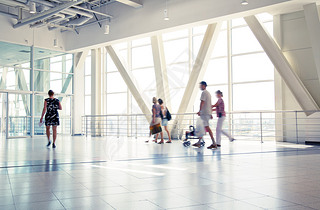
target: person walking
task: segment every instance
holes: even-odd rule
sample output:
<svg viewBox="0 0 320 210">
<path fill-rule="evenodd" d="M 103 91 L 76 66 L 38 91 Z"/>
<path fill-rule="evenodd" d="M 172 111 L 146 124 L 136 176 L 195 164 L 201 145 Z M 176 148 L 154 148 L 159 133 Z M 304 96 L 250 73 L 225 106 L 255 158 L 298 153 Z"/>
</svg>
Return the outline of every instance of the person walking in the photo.
<svg viewBox="0 0 320 210">
<path fill-rule="evenodd" d="M 156 139 L 152 141 L 155 141 L 153 142 L 157 143 L 157 139 L 159 134 L 160 132 L 161 140 L 158 144 L 164 144 L 163 135 L 163 133 L 161 127 L 161 118 L 160 114 L 161 110 L 161 106 L 157 103 L 157 99 L 154 97 L 153 96 L 152 103 L 153 101 L 152 112 L 152 119 L 150 124 L 151 130 L 150 128 L 150 134 L 149 138 L 153 134 L 156 134 Z M 154 133 L 152 133 L 152 129 L 151 131 L 152 128 L 154 131 Z M 150 141 L 148 140 L 145 142 L 147 143 Z"/>
<path fill-rule="evenodd" d="M 206 148 L 211 149 L 216 149 L 217 147 L 217 145 L 213 136 L 212 130 L 210 129 L 209 124 L 209 120 L 212 119 L 212 110 L 211 95 L 207 89 L 207 84 L 205 81 L 201 81 L 199 85 L 202 92 L 200 100 L 201 100 L 199 113 L 197 113 L 200 117 L 202 121 L 206 131 L 208 132 L 211 138 L 212 142 L 212 144 L 208 147 Z M 193 145 L 193 146 L 200 147 L 201 145 L 201 137 L 198 142 L 194 144 Z"/>
<path fill-rule="evenodd" d="M 49 98 L 45 99 L 44 104 L 44 106 L 40 120 L 40 123 L 44 122 L 43 121 L 43 117 L 45 114 L 45 118 L 46 134 L 48 139 L 48 143 L 47 146 L 48 148 L 51 144 L 50 137 L 50 126 L 52 126 L 53 134 L 53 142 L 52 147 L 55 148 L 56 148 L 55 141 L 56 141 L 57 133 L 57 125 L 58 127 L 60 123 L 59 120 L 59 115 L 58 110 L 62 110 L 62 107 L 60 102 L 59 99 L 55 98 L 54 97 L 54 92 L 51 90 L 48 91 Z"/>
<path fill-rule="evenodd" d="M 223 97 L 223 93 L 219 90 L 217 91 L 216 92 L 216 96 L 218 99 L 218 100 L 215 105 L 212 106 L 212 108 L 215 108 L 211 111 L 216 111 L 216 114 L 218 118 L 217 123 L 216 132 L 216 136 L 217 146 L 220 147 L 221 147 L 221 134 L 223 134 L 228 137 L 231 142 L 235 140 L 233 137 L 222 129 L 224 120 L 225 120 L 226 115 L 225 111 L 225 107 L 224 102 L 222 98 Z"/>
<path fill-rule="evenodd" d="M 161 115 L 162 119 L 162 120 L 161 124 L 164 128 L 168 136 L 168 141 L 165 142 L 167 143 L 172 143 L 172 142 L 169 130 L 168 129 L 168 123 L 170 119 L 169 118 L 170 113 L 167 108 L 164 104 L 162 98 L 161 100 L 159 97 L 158 102 L 161 108 L 162 116 Z"/>
</svg>

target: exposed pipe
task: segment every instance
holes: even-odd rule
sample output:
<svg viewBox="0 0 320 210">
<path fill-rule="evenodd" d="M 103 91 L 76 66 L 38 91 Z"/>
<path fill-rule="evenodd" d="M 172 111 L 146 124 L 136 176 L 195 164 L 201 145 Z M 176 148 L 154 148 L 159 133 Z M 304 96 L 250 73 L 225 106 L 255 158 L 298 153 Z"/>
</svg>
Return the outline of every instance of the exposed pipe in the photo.
<svg viewBox="0 0 320 210">
<path fill-rule="evenodd" d="M 84 24 L 76 27 L 75 29 L 77 29 L 87 26 L 98 23 L 105 21 L 109 21 L 111 19 L 109 18 L 105 18 L 103 19 L 102 19 L 95 21 Z"/>
<path fill-rule="evenodd" d="M 45 19 L 58 13 L 74 5 L 75 5 L 79 4 L 83 2 L 83 0 L 79 0 L 81 1 L 70 2 L 60 5 L 49 10 L 47 10 L 43 12 L 22 20 L 18 23 L 12 26 L 15 28 L 17 28 L 25 25 L 34 23 L 41 20 Z"/>
<path fill-rule="evenodd" d="M 6 16 L 11 18 L 18 19 L 18 16 L 13 14 L 7 13 L 0 11 L 0 15 Z"/>
<path fill-rule="evenodd" d="M 69 8 L 65 10 L 64 9 L 63 13 L 71 15 L 73 15 L 77 14 L 91 18 L 93 18 L 93 15 L 87 12 L 78 10 L 73 8 Z M 55 4 L 47 1 L 39 0 L 31 0 L 29 1 L 37 3 L 53 8 L 59 6 L 59 4 Z"/>
<path fill-rule="evenodd" d="M 13 7 L 20 7 L 26 10 L 29 10 L 29 8 L 26 4 L 13 0 L 0 0 L 0 4 L 2 4 Z"/>
<path fill-rule="evenodd" d="M 112 16 L 108 14 L 103 13 L 95 11 L 90 9 L 84 8 L 80 6 L 73 6 L 73 7 L 78 9 L 81 10 L 82 10 L 93 13 L 104 16 L 111 18 L 112 18 Z"/>
<path fill-rule="evenodd" d="M 81 17 L 79 18 L 73 19 L 65 23 L 61 24 L 63 26 L 69 25 L 78 26 L 83 24 L 90 20 L 90 18 L 86 17 Z"/>
<path fill-rule="evenodd" d="M 50 23 L 48 24 L 47 25 L 51 28 L 48 28 L 49 31 L 54 30 L 58 28 L 59 28 L 69 31 L 73 31 L 74 33 L 74 29 L 69 27 L 59 25 Z"/>
<path fill-rule="evenodd" d="M 30 25 L 30 28 L 38 28 L 46 25 L 46 23 L 44 22 L 39 22 L 37 23 L 36 23 L 32 25 Z"/>
<path fill-rule="evenodd" d="M 21 20 L 22 18 L 22 8 L 20 8 L 22 7 L 18 8 L 18 20 Z"/>
</svg>

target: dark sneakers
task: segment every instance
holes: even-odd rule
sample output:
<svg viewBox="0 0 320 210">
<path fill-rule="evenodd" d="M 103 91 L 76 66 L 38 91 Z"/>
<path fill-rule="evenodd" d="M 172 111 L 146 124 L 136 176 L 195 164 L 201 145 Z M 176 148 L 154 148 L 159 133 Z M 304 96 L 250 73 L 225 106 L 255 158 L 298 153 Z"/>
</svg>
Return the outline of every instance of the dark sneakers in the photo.
<svg viewBox="0 0 320 210">
<path fill-rule="evenodd" d="M 54 144 L 53 142 L 52 148 L 56 148 L 55 142 Z"/>
<path fill-rule="evenodd" d="M 47 145 L 48 148 L 51 144 L 51 141 L 49 141 Z"/>
</svg>

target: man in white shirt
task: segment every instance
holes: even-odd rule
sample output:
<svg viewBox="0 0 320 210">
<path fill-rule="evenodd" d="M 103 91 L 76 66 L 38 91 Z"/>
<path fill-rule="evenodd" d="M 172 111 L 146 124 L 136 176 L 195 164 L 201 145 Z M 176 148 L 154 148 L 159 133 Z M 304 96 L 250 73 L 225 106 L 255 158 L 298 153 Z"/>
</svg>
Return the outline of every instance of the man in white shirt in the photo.
<svg viewBox="0 0 320 210">
<path fill-rule="evenodd" d="M 200 100 L 201 100 L 200 107 L 198 114 L 202 120 L 206 131 L 208 132 L 212 140 L 212 145 L 207 148 L 209 149 L 215 149 L 217 148 L 217 144 L 216 144 L 214 139 L 213 134 L 209 126 L 209 120 L 212 119 L 212 111 L 211 94 L 206 90 L 207 84 L 205 81 L 201 81 L 203 82 L 200 82 L 200 88 L 202 91 L 201 97 Z M 192 145 L 195 146 L 200 147 L 201 137 L 198 142 Z"/>
</svg>

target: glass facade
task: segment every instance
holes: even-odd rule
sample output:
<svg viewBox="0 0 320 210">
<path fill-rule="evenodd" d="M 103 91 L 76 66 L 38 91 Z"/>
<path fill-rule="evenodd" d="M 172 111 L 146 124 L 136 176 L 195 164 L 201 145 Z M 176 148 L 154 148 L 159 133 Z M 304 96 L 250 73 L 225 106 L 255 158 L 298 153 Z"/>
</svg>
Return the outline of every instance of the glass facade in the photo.
<svg viewBox="0 0 320 210">
<path fill-rule="evenodd" d="M 0 72 L 1 76 L 0 89 L 3 94 L 1 94 L 1 104 L 2 116 L 1 125 L 2 131 L 6 130 L 4 120 L 8 112 L 8 137 L 28 136 L 32 135 L 32 123 L 34 120 L 34 135 L 43 135 L 45 131 L 44 127 L 39 128 L 38 124 L 43 108 L 44 100 L 47 96 L 48 89 L 52 89 L 55 93 L 56 97 L 60 99 L 63 109 L 60 113 L 61 124 L 58 128 L 59 133 L 71 134 L 71 100 L 73 92 L 72 88 L 73 76 L 73 55 L 55 51 L 33 47 L 0 42 Z M 5 105 L 7 99 L 6 94 L 8 94 L 8 106 Z"/>
<path fill-rule="evenodd" d="M 214 97 L 214 92 L 219 89 L 223 93 L 227 111 L 267 110 L 274 110 L 274 67 L 266 54 L 256 39 L 244 20 L 241 18 L 223 22 L 222 27 L 213 51 L 205 74 L 204 79 L 208 84 L 208 89 Z M 162 34 L 165 58 L 167 67 L 168 80 L 171 100 L 171 113 L 177 112 L 195 60 L 201 45 L 207 26 L 208 25 L 205 25 Z M 113 45 L 127 65 L 127 70 L 132 72 L 134 79 L 142 94 L 147 104 L 151 104 L 152 97 L 156 95 L 156 87 L 154 65 L 152 53 L 151 38 L 147 37 Z M 119 114 L 142 113 L 127 87 L 121 76 L 109 55 L 105 52 L 106 66 L 104 70 L 106 75 L 106 114 Z M 261 14 L 257 16 L 272 35 L 273 17 L 267 14 Z M 90 72 L 86 71 L 85 75 L 86 99 L 85 99 L 88 108 L 90 105 L 90 86 L 91 81 L 89 77 Z M 197 111 L 199 104 L 200 91 L 194 105 L 194 110 Z M 86 70 L 91 61 L 90 59 L 86 61 Z M 91 112 L 86 108 L 86 114 Z M 117 101 L 121 101 L 121 103 L 113 103 Z"/>
<path fill-rule="evenodd" d="M 246 23 L 242 18 L 226 21 L 224 21 L 218 37 L 203 79 L 208 83 L 208 90 L 212 93 L 213 104 L 216 100 L 214 94 L 216 90 L 220 90 L 224 93 L 225 109 L 230 112 L 275 110 L 274 87 L 274 67 L 266 54 Z M 177 113 L 195 61 L 208 25 L 203 25 L 190 28 L 161 34 L 164 49 L 171 103 L 170 112 Z M 130 71 L 135 82 L 147 104 L 150 108 L 152 97 L 157 95 L 153 56 L 151 41 L 151 36 L 112 45 L 117 51 L 119 56 L 125 63 L 127 71 Z M 104 91 L 106 100 L 102 105 L 106 111 L 103 114 L 143 114 L 134 98 L 127 87 L 120 74 L 108 53 L 102 47 L 103 56 L 105 60 L 105 67 L 103 70 L 106 78 Z M 85 85 L 86 89 L 85 98 L 86 104 L 85 113 L 90 115 L 91 111 L 89 108 L 91 106 L 90 93 L 91 80 L 89 76 L 90 72 L 85 72 Z M 273 32 L 273 17 L 268 14 L 261 14 L 257 16 L 271 35 Z M 201 92 L 199 91 L 192 110 L 187 110 L 191 113 L 199 110 L 199 100 Z M 237 114 L 228 118 L 229 127 L 238 120 Z M 85 67 L 90 66 L 91 59 L 86 60 Z M 273 116 L 269 119 L 274 120 Z M 237 132 L 235 128 L 232 131 Z"/>
</svg>

